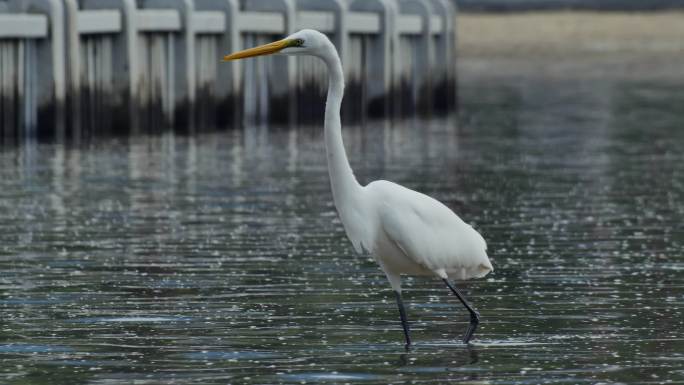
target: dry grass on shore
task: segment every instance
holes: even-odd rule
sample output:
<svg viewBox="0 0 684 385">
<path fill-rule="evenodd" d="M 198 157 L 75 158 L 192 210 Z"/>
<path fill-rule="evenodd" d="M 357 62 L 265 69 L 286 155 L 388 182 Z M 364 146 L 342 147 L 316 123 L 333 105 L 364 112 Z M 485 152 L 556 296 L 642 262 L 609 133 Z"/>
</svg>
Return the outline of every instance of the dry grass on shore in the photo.
<svg viewBox="0 0 684 385">
<path fill-rule="evenodd" d="M 563 76 L 564 71 L 585 72 L 590 76 L 619 75 L 627 76 L 634 71 L 645 71 L 649 75 L 684 80 L 684 11 L 627 13 L 621 12 L 553 11 L 549 12 L 498 13 L 460 13 L 457 20 L 459 71 L 461 75 L 505 74 L 514 71 L 547 73 L 553 75 Z"/>
<path fill-rule="evenodd" d="M 464 54 L 497 54 L 524 53 L 547 54 L 592 52 L 590 53 L 635 51 L 648 52 L 675 52 L 684 53 L 684 11 L 638 13 L 616 12 L 588 12 L 566 11 L 564 12 L 535 12 L 494 14 L 460 13 L 457 24 L 460 51 Z"/>
</svg>

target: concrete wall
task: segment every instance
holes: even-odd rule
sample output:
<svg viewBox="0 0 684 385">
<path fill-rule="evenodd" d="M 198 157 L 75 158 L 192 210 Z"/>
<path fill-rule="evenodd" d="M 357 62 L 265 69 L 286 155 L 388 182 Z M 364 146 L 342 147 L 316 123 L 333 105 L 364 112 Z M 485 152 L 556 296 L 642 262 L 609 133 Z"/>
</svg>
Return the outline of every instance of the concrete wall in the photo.
<svg viewBox="0 0 684 385">
<path fill-rule="evenodd" d="M 322 115 L 326 83 L 325 68 L 312 58 L 268 57 L 242 62 L 221 63 L 220 58 L 226 53 L 274 40 L 302 28 L 314 28 L 326 33 L 337 46 L 343 61 L 348 83 L 348 94 L 343 109 L 346 119 L 358 119 L 368 116 L 397 116 L 449 110 L 455 106 L 455 9 L 447 0 L 65 0 L 0 0 L 0 120 L 2 137 L 76 138 L 104 133 L 152 132 L 170 127 L 189 132 L 198 130 L 238 126 L 244 121 L 275 121 L 288 123 L 319 120 Z"/>
</svg>

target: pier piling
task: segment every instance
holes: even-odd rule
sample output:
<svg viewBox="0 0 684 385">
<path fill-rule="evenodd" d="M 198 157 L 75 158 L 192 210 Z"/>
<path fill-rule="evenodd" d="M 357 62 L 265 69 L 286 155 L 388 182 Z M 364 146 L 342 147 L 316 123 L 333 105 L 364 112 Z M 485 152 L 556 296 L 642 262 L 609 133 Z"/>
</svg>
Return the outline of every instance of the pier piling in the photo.
<svg viewBox="0 0 684 385">
<path fill-rule="evenodd" d="M 290 123 L 313 121 L 320 118 L 326 81 L 323 65 L 310 58 L 270 57 L 243 63 L 221 63 L 220 58 L 225 53 L 273 40 L 302 28 L 315 28 L 327 34 L 339 49 L 348 83 L 343 112 L 346 119 L 362 119 L 367 116 L 398 116 L 450 111 L 455 105 L 455 8 L 446 0 L 137 0 L 10 0 L 0 7 L 0 137 L 7 141 L 13 138 L 79 138 L 90 135 L 117 133 L 153 132 L 170 128 L 190 132 L 195 130 L 234 127 L 245 121 Z"/>
</svg>

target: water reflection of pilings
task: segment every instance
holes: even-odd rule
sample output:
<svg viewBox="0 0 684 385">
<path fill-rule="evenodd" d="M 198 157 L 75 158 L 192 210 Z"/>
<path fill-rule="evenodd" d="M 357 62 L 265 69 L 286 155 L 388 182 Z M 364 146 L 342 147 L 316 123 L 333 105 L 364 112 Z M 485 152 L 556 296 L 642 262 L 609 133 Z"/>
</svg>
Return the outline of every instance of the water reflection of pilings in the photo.
<svg viewBox="0 0 684 385">
<path fill-rule="evenodd" d="M 46 0 L 15 0 L 0 8 L 0 23 L 9 25 L 0 37 L 0 58 L 4 64 L 0 72 L 0 119 L 3 123 L 0 137 L 79 138 L 93 134 L 153 132 L 170 126 L 184 132 L 240 125 L 241 121 L 301 122 L 318 120 L 323 109 L 324 90 L 327 80 L 323 66 L 311 58 L 267 57 L 248 62 L 220 63 L 219 59 L 225 53 L 273 40 L 302 28 L 315 28 L 327 33 L 340 52 L 349 86 L 343 110 L 347 119 L 362 119 L 366 116 L 401 116 L 452 110 L 455 106 L 454 92 L 455 84 L 455 10 L 448 0 L 367 1 L 281 0 L 215 1 L 211 0 L 175 1 L 90 0 L 58 2 Z"/>
</svg>

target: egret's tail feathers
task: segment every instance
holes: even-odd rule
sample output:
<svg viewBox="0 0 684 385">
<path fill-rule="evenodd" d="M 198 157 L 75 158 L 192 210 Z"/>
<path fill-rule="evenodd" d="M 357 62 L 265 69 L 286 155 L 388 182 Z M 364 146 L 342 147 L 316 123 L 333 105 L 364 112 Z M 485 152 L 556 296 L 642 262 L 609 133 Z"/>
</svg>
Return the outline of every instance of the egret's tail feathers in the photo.
<svg viewBox="0 0 684 385">
<path fill-rule="evenodd" d="M 491 263 L 487 263 L 489 264 L 482 264 L 478 265 L 478 270 L 481 275 L 477 276 L 479 277 L 477 278 L 482 277 L 493 271 L 493 267 L 492 267 Z"/>
<path fill-rule="evenodd" d="M 491 263 L 488 260 L 487 263 L 481 263 L 475 266 L 462 267 L 451 270 L 448 272 L 450 277 L 460 280 L 466 280 L 474 278 L 481 278 L 485 276 L 493 270 Z"/>
<path fill-rule="evenodd" d="M 486 270 L 486 272 L 485 274 L 489 272 L 493 272 L 493 267 L 490 261 L 488 260 L 487 259 L 486 263 L 481 263 L 478 267 L 482 270 Z"/>
</svg>

